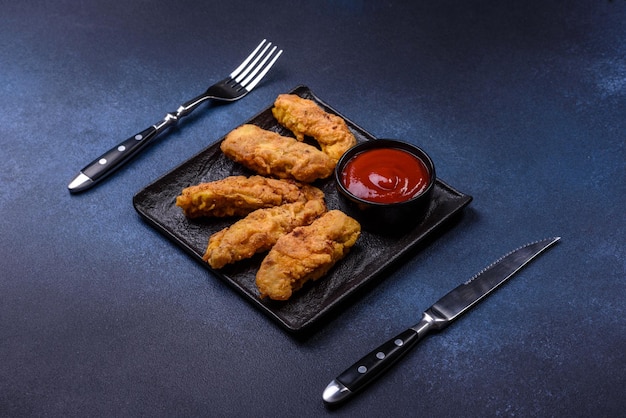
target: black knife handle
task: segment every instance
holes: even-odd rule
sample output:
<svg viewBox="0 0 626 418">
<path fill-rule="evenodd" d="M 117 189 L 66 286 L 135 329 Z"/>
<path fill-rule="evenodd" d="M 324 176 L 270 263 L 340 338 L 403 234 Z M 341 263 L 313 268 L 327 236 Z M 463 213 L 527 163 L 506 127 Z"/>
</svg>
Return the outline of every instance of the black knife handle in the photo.
<svg viewBox="0 0 626 418">
<path fill-rule="evenodd" d="M 432 329 L 440 329 L 448 323 L 429 309 L 423 313 L 420 322 L 389 340 L 359 360 L 328 384 L 322 395 L 324 402 L 328 405 L 336 405 L 346 400 L 366 385 L 372 382 L 399 360 L 403 356 Z"/>
<path fill-rule="evenodd" d="M 330 405 L 337 404 L 345 400 L 369 383 L 373 381 L 389 368 L 405 354 L 421 339 L 422 335 L 415 330 L 410 328 L 380 346 L 362 358 L 342 373 L 328 385 L 323 394 L 323 399 L 325 403 Z"/>
<path fill-rule="evenodd" d="M 376 378 L 411 349 L 419 339 L 416 331 L 412 329 L 408 329 L 395 337 L 384 343 L 358 361 L 340 375 L 336 379 L 351 391 L 356 392 L 372 380 Z"/>
<path fill-rule="evenodd" d="M 127 139 L 115 147 L 106 152 L 82 169 L 81 172 L 88 177 L 95 183 L 119 168 L 133 156 L 150 143 L 152 139 L 156 136 L 157 130 L 153 125 L 143 131 Z"/>
</svg>

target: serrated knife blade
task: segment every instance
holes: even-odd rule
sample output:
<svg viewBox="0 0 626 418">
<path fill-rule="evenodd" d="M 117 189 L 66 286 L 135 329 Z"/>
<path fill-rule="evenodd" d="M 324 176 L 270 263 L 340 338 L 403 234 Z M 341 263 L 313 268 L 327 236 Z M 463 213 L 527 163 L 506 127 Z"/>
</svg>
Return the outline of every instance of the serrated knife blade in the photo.
<svg viewBox="0 0 626 418">
<path fill-rule="evenodd" d="M 416 324 L 380 346 L 355 363 L 327 385 L 322 395 L 324 402 L 328 405 L 335 405 L 343 402 L 378 377 L 405 354 L 432 330 L 440 330 L 444 328 L 487 296 L 540 254 L 559 241 L 560 236 L 530 243 L 507 254 L 476 275 L 471 279 L 460 285 L 445 295 L 423 313 L 420 321 Z"/>
</svg>

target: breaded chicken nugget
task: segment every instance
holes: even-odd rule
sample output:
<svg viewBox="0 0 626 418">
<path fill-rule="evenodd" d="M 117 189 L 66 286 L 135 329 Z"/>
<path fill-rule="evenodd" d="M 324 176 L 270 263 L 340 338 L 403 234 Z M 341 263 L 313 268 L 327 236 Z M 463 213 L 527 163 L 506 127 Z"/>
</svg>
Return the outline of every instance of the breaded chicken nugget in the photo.
<svg viewBox="0 0 626 418">
<path fill-rule="evenodd" d="M 260 292 L 261 298 L 268 297 L 274 300 L 286 300 L 290 298 L 293 292 L 299 289 L 309 280 L 316 280 L 328 272 L 335 263 L 344 257 L 360 236 L 361 227 L 357 221 L 338 210 L 332 210 L 327 212 L 308 226 L 297 227 L 291 232 L 280 237 L 263 261 L 256 276 L 256 284 Z"/>
<path fill-rule="evenodd" d="M 351 147 L 356 145 L 357 141 L 344 120 L 340 117 L 326 112 L 313 101 L 291 94 L 281 94 L 277 98 L 271 111 L 279 123 L 293 132 L 297 140 L 302 141 L 306 135 L 313 138 L 320 144 L 321 150 L 336 162 Z"/>
<path fill-rule="evenodd" d="M 291 180 L 283 180 L 266 178 L 261 176 L 231 176 L 220 180 L 196 185 L 185 188 L 176 199 L 176 205 L 182 208 L 185 215 L 190 218 L 195 218 L 203 216 L 223 217 L 228 216 L 244 216 L 255 210 L 295 202 L 324 198 L 324 193 L 318 188 Z"/>
<path fill-rule="evenodd" d="M 326 178 L 331 175 L 336 164 L 327 154 L 312 146 L 298 141 L 291 137 L 286 137 L 274 132 L 266 130 L 251 124 L 245 124 L 231 131 L 222 142 L 220 147 L 226 156 L 261 175 L 268 175 L 280 178 L 290 178 L 300 181 L 309 183 L 319 179 Z"/>
<path fill-rule="evenodd" d="M 297 202 L 269 208 L 256 210 L 232 225 L 212 235 L 209 240 L 207 249 L 203 257 L 212 267 L 218 269 L 246 258 L 250 258 L 257 253 L 270 250 L 281 236 L 292 231 L 296 227 L 308 225 L 325 212 L 327 208 L 322 200 L 313 200 L 306 202 Z"/>
</svg>

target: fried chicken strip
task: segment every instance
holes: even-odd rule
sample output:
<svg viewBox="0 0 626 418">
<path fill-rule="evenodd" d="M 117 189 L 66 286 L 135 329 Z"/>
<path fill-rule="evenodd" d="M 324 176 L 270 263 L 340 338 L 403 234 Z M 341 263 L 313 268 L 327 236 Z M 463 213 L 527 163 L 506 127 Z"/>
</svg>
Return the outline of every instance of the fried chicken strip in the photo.
<svg viewBox="0 0 626 418">
<path fill-rule="evenodd" d="M 305 202 L 297 202 L 269 208 L 256 210 L 232 225 L 212 235 L 209 240 L 207 249 L 203 257 L 212 267 L 218 269 L 246 258 L 251 258 L 254 254 L 270 250 L 281 236 L 290 232 L 297 227 L 309 224 L 326 211 L 325 201 L 316 199 Z"/>
<path fill-rule="evenodd" d="M 185 215 L 190 218 L 195 218 L 205 216 L 223 217 L 228 216 L 244 216 L 255 210 L 290 203 L 324 198 L 323 192 L 318 188 L 291 180 L 283 180 L 267 178 L 260 176 L 231 176 L 220 180 L 196 185 L 183 189 L 182 193 L 176 199 L 176 205 L 182 208 Z"/>
<path fill-rule="evenodd" d="M 361 229 L 360 225 L 357 221 L 338 210 L 330 210 L 307 226 L 297 227 L 291 232 L 280 237 L 263 261 L 256 275 L 256 284 L 260 292 L 261 298 L 268 297 L 274 300 L 286 300 L 290 298 L 293 292 L 299 289 L 309 280 L 317 280 L 325 274 L 341 259 L 345 256 L 358 239 Z"/>
<path fill-rule="evenodd" d="M 309 183 L 319 179 L 326 178 L 331 175 L 336 164 L 327 154 L 312 146 L 298 141 L 291 137 L 286 137 L 274 132 L 266 130 L 251 124 L 245 124 L 231 131 L 222 142 L 220 147 L 226 156 L 261 175 L 268 175 L 280 178 L 291 178 L 303 182 Z"/>
<path fill-rule="evenodd" d="M 322 151 L 336 162 L 349 148 L 355 145 L 357 141 L 344 120 L 340 117 L 326 112 L 313 101 L 291 94 L 281 94 L 277 98 L 271 111 L 279 123 L 293 132 L 298 141 L 303 141 L 305 135 L 312 137 L 319 143 Z"/>
</svg>

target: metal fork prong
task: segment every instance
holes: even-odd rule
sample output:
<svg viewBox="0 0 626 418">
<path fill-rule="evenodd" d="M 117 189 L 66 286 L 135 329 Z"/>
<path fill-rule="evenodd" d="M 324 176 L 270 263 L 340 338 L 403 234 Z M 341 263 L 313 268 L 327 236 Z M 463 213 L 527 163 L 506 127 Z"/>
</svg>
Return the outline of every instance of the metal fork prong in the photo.
<svg viewBox="0 0 626 418">
<path fill-rule="evenodd" d="M 238 68 L 233 71 L 230 75 L 231 78 L 236 78 L 239 74 L 248 64 L 255 56 L 257 53 L 265 43 L 267 39 L 263 39 L 261 42 L 249 56 L 242 62 Z"/>
<path fill-rule="evenodd" d="M 272 49 L 264 58 L 245 79 L 245 80 L 239 83 L 244 87 L 249 83 L 264 66 L 268 59 L 273 55 L 277 48 L 275 45 Z"/>
<path fill-rule="evenodd" d="M 251 91 L 260 81 L 267 73 L 271 68 L 280 56 L 282 54 L 283 50 L 279 50 L 272 60 L 266 66 L 252 82 L 248 84 L 246 83 L 244 87 L 247 91 Z"/>
<path fill-rule="evenodd" d="M 253 61 L 235 78 L 235 82 L 240 83 L 249 73 L 257 64 L 260 59 L 264 56 L 271 45 L 270 41 L 265 47 L 261 53 L 257 55 Z"/>
</svg>

